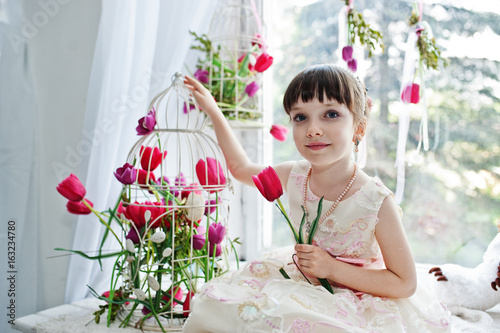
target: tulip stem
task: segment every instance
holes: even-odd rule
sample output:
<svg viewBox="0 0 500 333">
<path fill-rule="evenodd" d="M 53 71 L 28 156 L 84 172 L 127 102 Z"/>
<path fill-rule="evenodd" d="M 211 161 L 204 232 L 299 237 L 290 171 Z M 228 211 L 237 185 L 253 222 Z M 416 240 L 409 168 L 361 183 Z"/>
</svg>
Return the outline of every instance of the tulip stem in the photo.
<svg viewBox="0 0 500 333">
<path fill-rule="evenodd" d="M 279 198 L 276 199 L 278 207 L 285 218 L 290 228 L 293 233 L 295 239 L 298 244 L 299 240 L 299 237 L 288 216 Z"/>
<path fill-rule="evenodd" d="M 110 226 L 101 216 L 100 212 L 97 212 L 84 198 L 82 201 L 87 208 L 88 208 L 98 217 L 102 224 L 104 224 L 109 231 L 113 234 L 119 243 L 123 251 L 124 248 L 121 240 Z"/>
</svg>

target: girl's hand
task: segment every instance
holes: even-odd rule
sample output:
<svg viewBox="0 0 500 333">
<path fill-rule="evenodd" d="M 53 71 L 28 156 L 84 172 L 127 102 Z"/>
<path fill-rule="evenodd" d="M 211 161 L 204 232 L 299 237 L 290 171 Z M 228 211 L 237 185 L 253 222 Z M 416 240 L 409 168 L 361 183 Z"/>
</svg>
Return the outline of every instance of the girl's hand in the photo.
<svg viewBox="0 0 500 333">
<path fill-rule="evenodd" d="M 209 90 L 204 87 L 200 82 L 193 78 L 188 76 L 185 76 L 184 82 L 187 88 L 192 91 L 195 98 L 198 103 L 200 108 L 210 117 L 216 114 L 221 112 L 214 98 L 209 91 Z"/>
<path fill-rule="evenodd" d="M 319 278 L 329 278 L 331 270 L 335 260 L 328 252 L 315 245 L 301 244 L 296 244 L 295 248 L 297 256 L 297 263 L 302 271 L 306 276 L 313 276 Z"/>
</svg>

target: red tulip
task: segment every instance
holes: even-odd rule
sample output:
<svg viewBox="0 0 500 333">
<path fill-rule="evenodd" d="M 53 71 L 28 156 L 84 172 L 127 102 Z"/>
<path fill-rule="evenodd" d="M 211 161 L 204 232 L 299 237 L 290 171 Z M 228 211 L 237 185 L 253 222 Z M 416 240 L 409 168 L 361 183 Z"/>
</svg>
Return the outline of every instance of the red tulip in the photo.
<svg viewBox="0 0 500 333">
<path fill-rule="evenodd" d="M 202 193 L 199 188 L 200 188 L 200 185 L 196 183 L 193 183 L 188 186 L 183 187 L 181 193 L 180 191 L 181 197 L 181 199 L 185 199 L 188 198 L 189 194 L 192 192 L 201 195 Z"/>
<path fill-rule="evenodd" d="M 224 171 L 219 161 L 211 157 L 207 157 L 206 163 L 204 160 L 200 159 L 196 165 L 196 172 L 199 182 L 204 188 L 205 186 L 212 189 L 210 192 L 218 191 L 223 189 L 221 186 L 226 184 L 226 178 L 224 174 Z"/>
<path fill-rule="evenodd" d="M 176 300 L 181 300 L 183 296 L 183 292 L 180 286 L 175 286 L 176 294 L 175 292 L 174 298 L 169 306 L 170 308 L 174 308 L 178 303 L 174 301 Z M 167 292 L 162 298 L 162 300 L 166 301 L 167 303 L 170 302 L 170 299 L 172 295 L 172 288 L 170 288 Z"/>
<path fill-rule="evenodd" d="M 257 72 L 263 72 L 269 68 L 272 65 L 273 61 L 273 57 L 266 53 L 262 53 L 257 59 L 254 67 Z"/>
<path fill-rule="evenodd" d="M 66 206 L 68 211 L 69 212 L 73 214 L 82 215 L 86 215 L 91 213 L 91 211 L 81 200 L 80 202 L 68 201 Z M 93 207 L 93 203 L 87 199 L 83 199 L 92 207 Z"/>
<path fill-rule="evenodd" d="M 73 202 L 80 202 L 84 197 L 86 193 L 86 189 L 80 181 L 74 174 L 71 174 L 65 179 L 56 187 L 57 191 L 67 199 Z"/>
<path fill-rule="evenodd" d="M 155 170 L 162 161 L 167 155 L 167 151 L 161 152 L 158 147 L 153 147 L 155 148 L 141 146 L 140 153 L 141 166 L 143 170 L 151 171 Z"/>
<path fill-rule="evenodd" d="M 189 290 L 187 294 L 183 304 L 183 313 L 184 317 L 188 317 L 190 313 L 191 308 L 190 306 L 191 300 L 194 295 L 193 291 Z"/>
<path fill-rule="evenodd" d="M 419 93 L 419 85 L 414 83 L 410 84 L 412 85 L 407 85 L 403 91 L 401 96 L 401 100 L 406 103 L 411 103 L 416 104 L 418 103 L 420 98 Z"/>
<path fill-rule="evenodd" d="M 285 141 L 287 136 L 288 130 L 288 129 L 286 126 L 277 124 L 273 124 L 275 125 L 272 125 L 270 132 L 273 137 L 280 141 Z"/>
<path fill-rule="evenodd" d="M 265 199 L 272 202 L 280 197 L 283 193 L 283 189 L 280 180 L 278 176 L 273 168 L 269 166 L 265 168 L 257 175 L 252 176 L 253 181 L 256 186 Z"/>
<path fill-rule="evenodd" d="M 138 184 L 143 185 L 147 185 L 151 184 L 151 180 L 152 182 L 156 182 L 156 179 L 153 173 L 142 169 L 138 169 L 137 172 L 137 180 Z M 148 188 L 148 186 L 140 186 L 143 188 Z"/>
<path fill-rule="evenodd" d="M 136 201 L 134 204 L 129 204 L 127 207 L 127 214 L 139 230 L 147 224 L 148 222 L 151 228 L 156 228 L 160 226 L 162 222 L 162 218 L 166 211 L 166 208 L 162 206 L 164 203 L 145 201 L 144 203 L 140 203 Z M 150 211 L 151 215 L 150 219 L 146 222 L 145 215 L 145 211 Z"/>
</svg>

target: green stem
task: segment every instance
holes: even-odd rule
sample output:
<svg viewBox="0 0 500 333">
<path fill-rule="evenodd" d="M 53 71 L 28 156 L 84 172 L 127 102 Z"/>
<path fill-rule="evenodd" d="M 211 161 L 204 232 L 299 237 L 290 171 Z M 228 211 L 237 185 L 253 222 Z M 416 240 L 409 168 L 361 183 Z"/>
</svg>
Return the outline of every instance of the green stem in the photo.
<svg viewBox="0 0 500 333">
<path fill-rule="evenodd" d="M 123 250 L 124 248 L 122 244 L 121 240 L 112 229 L 108 223 L 101 217 L 99 212 L 97 212 L 84 198 L 82 201 L 87 208 L 88 208 L 98 217 L 102 224 L 104 224 L 109 231 L 113 234 L 119 243 Z"/>
</svg>

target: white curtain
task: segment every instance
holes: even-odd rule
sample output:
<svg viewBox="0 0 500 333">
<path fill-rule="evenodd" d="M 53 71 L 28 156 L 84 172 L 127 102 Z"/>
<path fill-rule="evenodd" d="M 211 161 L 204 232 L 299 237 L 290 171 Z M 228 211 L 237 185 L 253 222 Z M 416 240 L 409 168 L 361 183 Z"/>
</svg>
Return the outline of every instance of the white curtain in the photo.
<svg viewBox="0 0 500 333">
<path fill-rule="evenodd" d="M 38 224 L 24 222 L 35 221 L 38 208 L 36 197 L 37 192 L 35 150 L 35 126 L 36 119 L 31 72 L 28 66 L 27 44 L 21 33 L 22 3 L 17 1 L 2 1 L 0 5 L 0 246 L 0 266 L 2 273 L 0 280 L 0 331 L 5 332 L 10 330 L 8 321 L 22 314 L 32 313 L 40 302 L 36 278 L 39 270 L 39 263 L 33 259 L 38 248 Z"/>
<path fill-rule="evenodd" d="M 129 149 L 138 138 L 135 133 L 136 121 L 144 115 L 150 98 L 170 85 L 172 75 L 178 71 L 185 73 L 185 59 L 193 54 L 189 49 L 193 39 L 188 30 L 206 33 L 216 2 L 199 0 L 175 1 L 152 0 L 146 1 L 96 0 L 89 2 L 0 0 L 0 254 L 0 267 L 2 271 L 0 282 L 0 332 L 11 332 L 8 306 L 15 301 L 15 317 L 19 318 L 62 303 L 66 281 L 66 301 L 71 302 L 88 296 L 87 284 L 99 291 L 108 290 L 109 264 L 101 271 L 97 263 L 72 255 L 66 273 L 67 257 L 52 258 L 62 253 L 52 250 L 57 247 L 96 252 L 103 229 L 95 216 L 76 217 L 65 211 L 65 201 L 55 190 L 57 183 L 73 171 L 87 187 L 87 196 L 100 211 L 114 205 L 121 187 L 112 172 L 123 164 Z M 82 60 L 93 52 L 93 61 L 86 101 L 74 91 L 82 91 L 82 81 L 87 88 L 88 72 Z M 95 35 L 91 36 L 96 17 L 95 5 L 101 13 L 97 42 L 94 49 Z M 15 258 L 8 258 L 9 242 L 15 243 Z M 80 19 L 77 32 L 72 22 L 76 16 Z M 75 229 L 73 242 L 66 238 Z M 92 50 L 77 48 L 91 46 Z M 76 71 L 80 77 L 71 77 Z"/>
<path fill-rule="evenodd" d="M 113 175 L 113 171 L 124 164 L 128 151 L 138 138 L 135 132 L 138 119 L 146 114 L 150 98 L 170 85 L 172 75 L 179 71 L 185 73 L 184 64 L 193 40 L 188 31 L 206 32 L 216 2 L 199 0 L 179 1 L 137 1 L 103 0 L 101 19 L 92 69 L 85 118 L 84 131 L 91 134 L 94 139 L 91 146 L 87 170 L 83 171 L 80 178 L 87 188 L 87 197 L 99 211 L 114 206 L 121 188 Z M 103 271 L 97 261 L 91 261 L 74 255 L 70 261 L 66 291 L 66 302 L 71 302 L 87 297 L 89 293 L 88 284 L 99 292 L 109 289 L 109 279 L 112 260 L 103 261 Z M 98 249 L 103 230 L 94 215 L 79 217 L 72 249 L 89 251 Z M 117 249 L 116 244 L 109 243 L 108 250 Z"/>
</svg>

